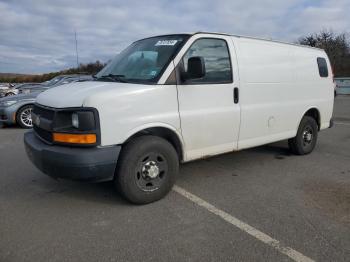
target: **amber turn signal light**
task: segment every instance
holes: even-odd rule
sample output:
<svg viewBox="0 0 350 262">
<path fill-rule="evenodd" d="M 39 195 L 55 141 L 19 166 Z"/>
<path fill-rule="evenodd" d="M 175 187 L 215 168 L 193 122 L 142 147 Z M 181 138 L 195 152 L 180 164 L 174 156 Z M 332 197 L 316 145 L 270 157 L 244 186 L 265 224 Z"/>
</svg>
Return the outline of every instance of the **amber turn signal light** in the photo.
<svg viewBox="0 0 350 262">
<path fill-rule="evenodd" d="M 96 139 L 96 134 L 76 134 L 58 133 L 53 133 L 53 141 L 56 142 L 64 143 L 79 144 L 95 144 L 97 140 Z"/>
</svg>

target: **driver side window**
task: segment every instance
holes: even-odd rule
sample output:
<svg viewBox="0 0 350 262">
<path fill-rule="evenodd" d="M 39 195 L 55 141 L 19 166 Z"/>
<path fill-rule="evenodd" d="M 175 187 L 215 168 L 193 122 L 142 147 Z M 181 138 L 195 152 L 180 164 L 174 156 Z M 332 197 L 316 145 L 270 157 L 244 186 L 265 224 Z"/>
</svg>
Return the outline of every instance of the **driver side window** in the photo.
<svg viewBox="0 0 350 262">
<path fill-rule="evenodd" d="M 188 59 L 192 57 L 203 57 L 205 64 L 205 76 L 201 78 L 197 79 L 193 79 L 186 81 L 186 84 L 213 84 L 228 83 L 232 83 L 232 73 L 231 62 L 228 47 L 226 41 L 221 39 L 207 38 L 203 38 L 195 41 L 183 57 L 182 61 L 185 72 L 187 72 L 188 64 Z"/>
</svg>

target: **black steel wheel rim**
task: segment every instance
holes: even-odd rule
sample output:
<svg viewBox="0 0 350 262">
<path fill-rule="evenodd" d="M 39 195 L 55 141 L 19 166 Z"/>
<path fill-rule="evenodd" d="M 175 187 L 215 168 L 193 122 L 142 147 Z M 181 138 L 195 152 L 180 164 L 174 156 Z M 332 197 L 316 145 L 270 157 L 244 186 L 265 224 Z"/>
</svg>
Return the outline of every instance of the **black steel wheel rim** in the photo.
<svg viewBox="0 0 350 262">
<path fill-rule="evenodd" d="M 311 126 L 306 126 L 304 129 L 302 137 L 303 145 L 304 147 L 308 147 L 309 146 L 313 143 L 314 137 L 314 131 Z"/>
<path fill-rule="evenodd" d="M 138 164 L 135 171 L 135 180 L 137 185 L 142 191 L 149 192 L 155 191 L 159 189 L 165 181 L 168 171 L 168 163 L 165 157 L 159 153 L 152 152 L 145 154 L 138 160 Z"/>
</svg>

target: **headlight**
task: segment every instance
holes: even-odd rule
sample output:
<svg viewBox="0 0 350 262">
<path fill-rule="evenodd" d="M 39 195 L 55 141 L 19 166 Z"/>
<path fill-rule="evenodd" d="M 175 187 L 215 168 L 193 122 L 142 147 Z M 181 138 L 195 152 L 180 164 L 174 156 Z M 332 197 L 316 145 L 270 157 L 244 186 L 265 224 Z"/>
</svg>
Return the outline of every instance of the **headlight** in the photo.
<svg viewBox="0 0 350 262">
<path fill-rule="evenodd" d="M 87 132 L 96 130 L 97 126 L 96 122 L 97 118 L 97 111 L 95 114 L 93 110 L 81 110 L 73 111 L 67 110 L 63 110 L 56 113 L 53 127 L 57 130 L 72 131 L 76 131 Z"/>
<path fill-rule="evenodd" d="M 4 106 L 5 107 L 10 106 L 18 102 L 17 100 L 9 100 L 7 101 L 2 101 L 0 102 L 0 106 Z"/>
<path fill-rule="evenodd" d="M 79 118 L 77 113 L 73 113 L 72 116 L 72 126 L 78 129 L 79 127 Z"/>
<path fill-rule="evenodd" d="M 98 137 L 99 132 L 98 115 L 97 110 L 91 109 L 85 109 L 79 110 L 66 110 L 58 111 L 55 115 L 53 126 L 53 141 L 57 143 L 69 144 L 90 145 L 95 145 L 99 142 Z"/>
</svg>

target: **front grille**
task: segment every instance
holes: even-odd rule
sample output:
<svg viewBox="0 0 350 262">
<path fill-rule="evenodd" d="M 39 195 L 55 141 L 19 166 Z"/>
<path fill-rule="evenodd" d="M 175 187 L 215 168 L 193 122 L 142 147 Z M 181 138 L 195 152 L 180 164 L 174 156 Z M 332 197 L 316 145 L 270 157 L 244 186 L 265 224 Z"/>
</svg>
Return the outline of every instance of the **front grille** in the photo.
<svg viewBox="0 0 350 262">
<path fill-rule="evenodd" d="M 55 112 L 54 110 L 37 105 L 34 105 L 33 112 L 37 115 L 48 120 L 53 120 Z"/>
<path fill-rule="evenodd" d="M 7 120 L 7 116 L 5 115 L 0 115 L 0 119 L 3 120 Z"/>
<path fill-rule="evenodd" d="M 52 138 L 52 133 L 50 132 L 40 128 L 34 125 L 33 127 L 34 131 L 36 134 L 38 136 L 43 140 L 48 143 L 52 143 L 53 139 Z"/>
<path fill-rule="evenodd" d="M 51 121 L 49 122 L 53 121 L 55 113 L 56 112 L 52 109 L 46 108 L 39 105 L 34 105 L 33 110 L 33 112 L 35 115 L 40 117 L 40 119 L 45 119 Z M 34 132 L 35 132 L 37 136 L 43 140 L 48 143 L 52 143 L 53 141 L 52 136 L 52 132 L 49 131 L 49 130 L 41 128 L 39 125 L 38 127 L 34 121 L 33 126 Z"/>
</svg>

